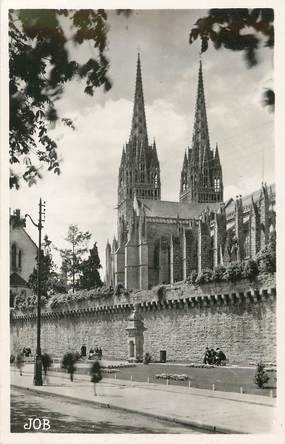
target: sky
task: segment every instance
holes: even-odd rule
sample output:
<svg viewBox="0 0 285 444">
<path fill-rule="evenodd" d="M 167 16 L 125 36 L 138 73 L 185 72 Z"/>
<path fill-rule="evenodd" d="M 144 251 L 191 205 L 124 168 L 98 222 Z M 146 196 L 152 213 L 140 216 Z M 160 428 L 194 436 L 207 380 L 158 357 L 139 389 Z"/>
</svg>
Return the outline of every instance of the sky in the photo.
<svg viewBox="0 0 285 444">
<path fill-rule="evenodd" d="M 92 232 L 92 241 L 97 241 L 104 276 L 106 240 L 112 240 L 116 233 L 117 211 L 116 212 L 118 170 L 123 146 L 127 141 L 130 133 L 135 83 L 137 54 L 140 52 L 149 143 L 155 138 L 160 163 L 162 200 L 178 201 L 180 177 L 185 149 L 191 144 L 198 78 L 200 42 L 189 45 L 189 32 L 196 20 L 207 14 L 206 10 L 146 10 L 136 11 L 129 18 L 109 12 L 108 56 L 111 64 L 109 75 L 113 83 L 112 89 L 107 93 L 98 88 L 93 97 L 84 94 L 82 86 L 78 80 L 72 81 L 66 88 L 57 106 L 61 116 L 72 118 L 76 127 L 75 132 L 66 127 L 56 127 L 49 134 L 57 140 L 59 156 L 62 160 L 60 176 L 46 172 L 38 184 L 31 187 L 24 185 L 19 190 L 10 192 L 10 209 L 20 208 L 22 214 L 30 213 L 36 220 L 40 196 L 46 201 L 46 219 L 44 231 L 58 248 L 67 248 L 65 240 L 69 224 L 77 224 L 81 230 Z M 223 173 L 225 199 L 250 193 L 259 188 L 262 181 L 274 182 L 274 115 L 262 106 L 261 98 L 264 88 L 273 85 L 273 51 L 263 47 L 258 51 L 259 64 L 248 70 L 242 53 L 223 50 L 218 51 L 211 47 L 202 57 L 206 103 L 211 146 L 218 144 Z M 92 46 L 87 44 L 78 48 L 69 45 L 71 56 L 82 62 L 94 54 Z M 28 220 L 26 230 L 36 242 L 37 232 Z"/>
</svg>

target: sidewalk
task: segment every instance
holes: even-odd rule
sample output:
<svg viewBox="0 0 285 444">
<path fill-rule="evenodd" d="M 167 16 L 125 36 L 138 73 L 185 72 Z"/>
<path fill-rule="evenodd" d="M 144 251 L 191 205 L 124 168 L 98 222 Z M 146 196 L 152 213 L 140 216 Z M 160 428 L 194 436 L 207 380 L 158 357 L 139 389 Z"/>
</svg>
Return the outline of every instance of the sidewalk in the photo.
<svg viewBox="0 0 285 444">
<path fill-rule="evenodd" d="M 121 409 L 176 422 L 209 431 L 221 433 L 272 433 L 275 411 L 276 399 L 253 395 L 230 393 L 167 385 L 163 386 L 158 384 L 134 382 L 106 378 L 97 385 L 98 396 L 94 397 L 92 384 L 89 377 L 85 375 L 75 375 L 75 382 L 71 383 L 66 374 L 51 374 L 48 386 L 37 387 L 33 386 L 33 369 L 26 366 L 21 377 L 16 369 L 11 369 L 11 382 L 12 386 L 51 396 L 57 396 L 75 401 L 94 403 L 112 408 Z"/>
</svg>

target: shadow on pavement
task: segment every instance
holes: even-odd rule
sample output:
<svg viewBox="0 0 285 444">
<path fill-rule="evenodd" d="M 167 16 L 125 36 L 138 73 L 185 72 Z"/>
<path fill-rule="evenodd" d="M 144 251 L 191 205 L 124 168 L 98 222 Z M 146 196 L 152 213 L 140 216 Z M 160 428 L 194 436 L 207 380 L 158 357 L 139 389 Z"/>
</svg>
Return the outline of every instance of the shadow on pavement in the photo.
<svg viewBox="0 0 285 444">
<path fill-rule="evenodd" d="M 149 433 L 154 434 L 163 433 L 163 429 L 160 427 L 142 426 L 130 424 L 124 424 L 122 425 L 117 421 L 113 423 L 107 420 L 94 422 L 82 419 L 72 415 L 66 415 L 59 412 L 44 408 L 39 402 L 35 401 L 27 400 L 25 394 L 21 394 L 18 396 L 11 396 L 11 433 L 89 433 L 113 433 L 117 434 L 122 433 L 140 434 Z M 28 418 L 48 418 L 50 422 L 51 426 L 50 430 L 43 432 L 43 430 L 33 431 L 24 429 L 24 424 L 27 422 Z M 167 431 L 167 433 L 180 433 L 179 430 L 173 429 L 173 431 Z M 94 408 L 94 418 L 96 418 L 96 413 Z M 190 429 L 188 433 L 193 433 Z"/>
</svg>

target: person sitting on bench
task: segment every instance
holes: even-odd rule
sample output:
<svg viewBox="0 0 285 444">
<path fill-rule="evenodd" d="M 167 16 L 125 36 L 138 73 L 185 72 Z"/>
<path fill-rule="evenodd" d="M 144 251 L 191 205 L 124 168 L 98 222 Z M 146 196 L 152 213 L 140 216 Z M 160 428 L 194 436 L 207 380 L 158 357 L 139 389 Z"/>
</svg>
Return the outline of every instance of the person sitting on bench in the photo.
<svg viewBox="0 0 285 444">
<path fill-rule="evenodd" d="M 226 360 L 226 356 L 223 352 L 223 351 L 218 348 L 216 349 L 215 364 L 218 365 L 225 365 Z"/>
</svg>

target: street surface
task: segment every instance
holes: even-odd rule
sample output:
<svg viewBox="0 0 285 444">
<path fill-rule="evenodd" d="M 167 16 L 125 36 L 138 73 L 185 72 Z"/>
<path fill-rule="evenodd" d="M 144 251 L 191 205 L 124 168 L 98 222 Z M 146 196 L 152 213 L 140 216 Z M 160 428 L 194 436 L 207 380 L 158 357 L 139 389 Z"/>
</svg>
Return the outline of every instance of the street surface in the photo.
<svg viewBox="0 0 285 444">
<path fill-rule="evenodd" d="M 12 388 L 30 393 L 34 396 L 46 397 L 59 401 L 59 408 L 55 411 L 52 404 L 46 412 L 57 412 L 57 420 L 61 414 L 69 416 L 70 412 L 65 413 L 62 406 L 64 402 L 77 404 L 76 413 L 79 406 L 90 406 L 93 412 L 93 407 L 114 410 L 117 414 L 119 409 L 128 413 L 130 420 L 125 426 L 138 428 L 136 423 L 132 422 L 133 415 L 153 417 L 157 420 L 165 422 L 172 427 L 172 421 L 181 424 L 183 428 L 188 427 L 215 433 L 268 433 L 277 426 L 275 417 L 276 409 L 276 399 L 264 396 L 200 389 L 175 385 L 157 384 L 104 378 L 97 386 L 98 396 L 94 396 L 90 376 L 76 374 L 74 382 L 70 382 L 68 375 L 63 373 L 50 372 L 48 385 L 38 386 L 33 386 L 33 367 L 25 366 L 22 377 L 15 368 L 11 367 L 11 382 Z M 88 420 L 84 415 L 79 414 L 79 419 Z M 25 408 L 25 402 L 22 402 L 20 410 Z M 39 406 L 35 405 L 36 413 Z M 24 410 L 25 415 L 30 412 Z M 91 422 L 95 418 L 91 416 Z M 41 407 L 45 409 L 45 404 Z"/>
<path fill-rule="evenodd" d="M 196 430 L 173 423 L 143 416 L 135 413 L 131 413 L 82 403 L 64 400 L 50 396 L 29 393 L 21 390 L 12 388 L 11 393 L 11 432 L 21 433 L 30 431 L 24 429 L 24 425 L 27 421 L 27 418 L 49 418 L 51 429 L 44 433 L 134 433 L 140 434 L 143 433 L 198 433 Z"/>
</svg>

